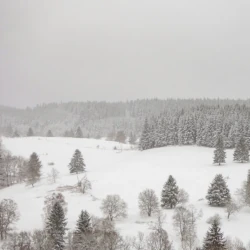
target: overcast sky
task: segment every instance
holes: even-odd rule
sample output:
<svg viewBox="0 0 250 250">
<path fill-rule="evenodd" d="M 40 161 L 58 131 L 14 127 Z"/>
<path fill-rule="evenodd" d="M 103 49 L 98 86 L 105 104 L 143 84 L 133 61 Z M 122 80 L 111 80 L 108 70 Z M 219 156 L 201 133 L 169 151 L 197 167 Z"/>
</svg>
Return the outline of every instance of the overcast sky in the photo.
<svg viewBox="0 0 250 250">
<path fill-rule="evenodd" d="M 250 97 L 250 0 L 244 0 L 150 0 L 98 0 L 0 0 L 0 104 L 19 107 L 33 106 L 40 103 L 67 101 L 105 100 L 109 101 L 126 100 L 155 97 L 162 98 L 177 97 L 184 98 L 197 97 L 246 98 Z"/>
</svg>

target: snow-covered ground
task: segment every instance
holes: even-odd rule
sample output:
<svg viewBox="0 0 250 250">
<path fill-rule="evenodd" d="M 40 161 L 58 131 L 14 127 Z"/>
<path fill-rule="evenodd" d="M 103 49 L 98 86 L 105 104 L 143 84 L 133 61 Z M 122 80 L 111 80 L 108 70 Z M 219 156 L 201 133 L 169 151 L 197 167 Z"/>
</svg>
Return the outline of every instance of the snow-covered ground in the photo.
<svg viewBox="0 0 250 250">
<path fill-rule="evenodd" d="M 11 198 L 18 203 L 21 217 L 15 227 L 19 230 L 29 230 L 42 228 L 43 224 L 42 217 L 45 196 L 54 191 L 60 186 L 76 184 L 77 180 L 75 175 L 70 175 L 67 167 L 75 149 L 79 149 L 82 153 L 86 164 L 87 175 L 92 184 L 92 190 L 87 194 L 73 193 L 69 191 L 63 192 L 68 204 L 68 227 L 73 229 L 80 211 L 85 208 L 91 215 L 102 216 L 100 209 L 101 200 L 108 194 L 119 194 L 128 204 L 128 218 L 116 222 L 121 234 L 130 236 L 135 235 L 139 231 L 147 231 L 149 222 L 154 219 L 142 218 L 139 213 L 138 204 L 138 195 L 144 188 L 151 188 L 155 190 L 159 198 L 164 184 L 170 174 L 174 176 L 180 188 L 184 188 L 190 194 L 190 201 L 198 210 L 203 209 L 203 216 L 198 222 L 198 235 L 201 242 L 209 226 L 206 222 L 208 218 L 216 213 L 220 214 L 222 218 L 222 230 L 226 236 L 238 237 L 246 243 L 250 241 L 250 208 L 244 208 L 237 214 L 232 216 L 229 222 L 226 217 L 225 209 L 209 207 L 205 198 L 208 187 L 216 174 L 220 173 L 227 178 L 229 187 L 233 195 L 246 178 L 250 164 L 242 164 L 234 163 L 232 159 L 233 150 L 227 150 L 227 164 L 220 166 L 212 166 L 213 154 L 213 149 L 192 146 L 174 147 L 168 147 L 140 152 L 141 151 L 130 150 L 130 145 L 122 145 L 123 150 L 117 151 L 113 150 L 114 146 L 121 148 L 119 144 L 102 140 L 63 138 L 3 138 L 3 145 L 15 155 L 20 155 L 28 158 L 32 152 L 37 152 L 43 164 L 43 179 L 33 187 L 20 184 L 0 190 L 0 199 Z M 165 226 L 171 240 L 177 243 L 178 239 L 172 225 L 173 210 L 164 210 L 167 216 Z M 52 167 L 47 164 L 54 161 L 54 166 L 61 174 L 56 184 L 50 184 L 46 178 Z"/>
</svg>

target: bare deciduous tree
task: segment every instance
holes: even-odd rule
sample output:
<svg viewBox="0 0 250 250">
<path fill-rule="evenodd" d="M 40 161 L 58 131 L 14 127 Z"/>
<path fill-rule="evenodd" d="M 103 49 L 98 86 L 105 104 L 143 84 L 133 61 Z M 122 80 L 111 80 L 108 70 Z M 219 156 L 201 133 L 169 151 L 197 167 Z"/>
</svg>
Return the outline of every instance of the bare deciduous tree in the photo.
<svg viewBox="0 0 250 250">
<path fill-rule="evenodd" d="M 154 190 L 150 189 L 147 189 L 145 190 L 139 194 L 139 208 L 142 215 L 146 215 L 150 217 L 152 214 L 153 213 L 158 211 L 159 209 L 159 204 L 158 199 L 156 195 Z"/>
<path fill-rule="evenodd" d="M 48 178 L 50 183 L 56 183 L 57 180 L 59 175 L 59 171 L 54 168 L 53 167 L 48 175 Z"/>
<path fill-rule="evenodd" d="M 191 206 L 187 208 L 185 207 L 181 206 L 176 208 L 174 213 L 173 220 L 174 227 L 177 232 L 178 236 L 180 236 L 182 247 L 183 250 L 192 250 L 196 248 L 196 242 L 197 238 L 196 229 L 196 224 L 197 220 L 201 217 L 201 212 L 198 213 L 196 209 L 192 206 Z"/>
<path fill-rule="evenodd" d="M 163 229 L 163 222 L 164 224 L 165 216 L 161 213 L 163 212 L 159 212 L 158 214 L 156 223 L 151 227 L 152 231 L 151 232 L 148 236 L 146 240 L 147 242 L 147 250 L 170 250 L 172 249 L 172 245 L 169 240 L 167 232 Z"/>
<path fill-rule="evenodd" d="M 178 194 L 177 196 L 178 204 L 182 204 L 183 205 L 189 201 L 189 195 L 184 189 L 180 189 Z"/>
<path fill-rule="evenodd" d="M 239 212 L 240 208 L 240 205 L 237 204 L 236 201 L 232 200 L 226 205 L 226 209 L 227 217 L 229 220 L 231 215 L 236 213 Z"/>
<path fill-rule="evenodd" d="M 121 199 L 119 195 L 107 195 L 107 196 L 102 202 L 101 209 L 104 215 L 106 216 L 112 221 L 115 219 L 122 218 L 126 218 L 127 216 L 127 204 Z"/>
<path fill-rule="evenodd" d="M 92 188 L 91 182 L 89 181 L 86 175 L 82 178 L 82 179 L 79 184 L 80 184 L 81 191 L 82 193 L 86 193 L 87 190 L 91 190 Z"/>
<path fill-rule="evenodd" d="M 0 234 L 1 240 L 5 239 L 6 238 L 8 233 L 12 230 L 11 226 L 19 219 L 19 214 L 17 205 L 13 200 L 9 199 L 5 199 L 0 202 Z"/>
</svg>

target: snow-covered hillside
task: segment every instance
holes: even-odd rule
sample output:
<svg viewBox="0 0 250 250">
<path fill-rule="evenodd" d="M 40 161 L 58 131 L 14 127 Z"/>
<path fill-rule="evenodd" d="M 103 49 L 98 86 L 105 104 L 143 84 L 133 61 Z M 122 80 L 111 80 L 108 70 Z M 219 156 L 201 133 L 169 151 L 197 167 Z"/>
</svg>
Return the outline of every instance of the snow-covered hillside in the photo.
<svg viewBox="0 0 250 250">
<path fill-rule="evenodd" d="M 223 219 L 222 224 L 222 230 L 226 236 L 238 237 L 246 243 L 250 240 L 250 208 L 244 208 L 237 214 L 232 216 L 228 222 L 224 208 L 210 208 L 205 199 L 208 187 L 216 174 L 221 173 L 226 178 L 232 195 L 246 178 L 250 164 L 237 164 L 232 161 L 232 150 L 227 150 L 227 164 L 220 166 L 212 166 L 213 149 L 193 146 L 184 147 L 167 147 L 140 152 L 140 151 L 131 150 L 129 145 L 120 145 L 114 142 L 109 142 L 101 140 L 58 138 L 44 138 L 34 137 L 32 138 L 3 138 L 3 146 L 15 155 L 20 155 L 28 158 L 32 152 L 37 152 L 43 164 L 42 172 L 43 176 L 42 180 L 33 187 L 20 184 L 0 190 L 0 199 L 11 198 L 18 203 L 21 217 L 16 226 L 18 230 L 29 230 L 37 228 L 42 228 L 43 224 L 42 218 L 44 197 L 55 190 L 60 186 L 73 185 L 78 181 L 75 175 L 70 175 L 67 167 L 75 149 L 79 149 L 82 153 L 86 164 L 87 175 L 92 184 L 92 190 L 85 195 L 68 191 L 63 192 L 68 204 L 68 227 L 73 229 L 80 211 L 85 208 L 91 215 L 102 216 L 100 209 L 101 200 L 108 194 L 119 194 L 128 204 L 128 218 L 117 222 L 117 227 L 123 235 L 134 235 L 139 231 L 147 231 L 149 219 L 140 217 L 138 206 L 138 195 L 144 188 L 154 188 L 159 198 L 163 186 L 170 174 L 174 176 L 180 188 L 184 188 L 190 194 L 190 204 L 203 211 L 203 217 L 198 222 L 198 237 L 202 240 L 209 226 L 205 221 L 212 215 L 219 213 Z M 178 241 L 172 226 L 173 210 L 164 210 L 167 217 L 165 227 L 171 240 Z M 52 167 L 47 164 L 54 161 L 54 166 L 61 174 L 56 184 L 49 184 L 47 176 Z M 114 146 L 124 149 L 115 152 Z"/>
</svg>

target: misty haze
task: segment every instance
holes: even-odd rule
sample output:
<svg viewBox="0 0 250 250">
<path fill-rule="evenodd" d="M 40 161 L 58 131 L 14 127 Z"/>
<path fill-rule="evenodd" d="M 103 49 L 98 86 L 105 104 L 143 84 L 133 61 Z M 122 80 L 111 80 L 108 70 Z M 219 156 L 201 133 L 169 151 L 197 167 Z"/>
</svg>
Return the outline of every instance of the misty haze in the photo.
<svg viewBox="0 0 250 250">
<path fill-rule="evenodd" d="M 243 0 L 236 1 L 160 0 L 95 1 L 1 0 L 0 6 L 0 250 L 11 250 L 250 250 L 250 166 L 249 161 L 250 139 L 250 2 Z"/>
</svg>

